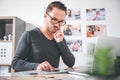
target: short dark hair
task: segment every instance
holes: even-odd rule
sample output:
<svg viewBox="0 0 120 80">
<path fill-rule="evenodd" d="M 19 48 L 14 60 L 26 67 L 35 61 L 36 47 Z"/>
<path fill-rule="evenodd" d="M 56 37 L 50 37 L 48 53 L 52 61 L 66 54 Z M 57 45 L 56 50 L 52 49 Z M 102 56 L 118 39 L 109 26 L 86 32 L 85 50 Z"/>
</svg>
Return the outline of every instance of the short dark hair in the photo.
<svg viewBox="0 0 120 80">
<path fill-rule="evenodd" d="M 62 2 L 58 1 L 53 1 L 55 2 L 51 2 L 46 9 L 46 12 L 48 12 L 52 11 L 54 7 L 58 8 L 64 11 L 65 11 L 66 14 L 67 8 Z"/>
</svg>

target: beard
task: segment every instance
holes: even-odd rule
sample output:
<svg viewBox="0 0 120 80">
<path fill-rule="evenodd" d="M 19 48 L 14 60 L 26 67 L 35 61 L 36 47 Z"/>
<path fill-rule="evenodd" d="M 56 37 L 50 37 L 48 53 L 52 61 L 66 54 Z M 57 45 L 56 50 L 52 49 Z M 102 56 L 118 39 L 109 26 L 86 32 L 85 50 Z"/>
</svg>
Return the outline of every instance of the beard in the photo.
<svg viewBox="0 0 120 80">
<path fill-rule="evenodd" d="M 56 31 L 57 30 L 53 30 L 55 29 L 48 26 L 47 29 L 50 33 L 55 33 Z"/>
<path fill-rule="evenodd" d="M 48 26 L 47 28 L 50 33 L 54 33 L 59 30 L 61 29 L 56 26 Z"/>
</svg>

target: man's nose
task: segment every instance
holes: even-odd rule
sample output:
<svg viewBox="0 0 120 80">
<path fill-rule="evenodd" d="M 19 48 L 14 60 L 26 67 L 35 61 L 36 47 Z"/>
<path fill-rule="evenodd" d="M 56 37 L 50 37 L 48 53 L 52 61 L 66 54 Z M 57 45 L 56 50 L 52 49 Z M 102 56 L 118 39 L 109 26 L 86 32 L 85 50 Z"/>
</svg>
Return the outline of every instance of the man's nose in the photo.
<svg viewBox="0 0 120 80">
<path fill-rule="evenodd" d="M 55 26 L 58 28 L 60 28 L 60 23 L 56 23 Z"/>
</svg>

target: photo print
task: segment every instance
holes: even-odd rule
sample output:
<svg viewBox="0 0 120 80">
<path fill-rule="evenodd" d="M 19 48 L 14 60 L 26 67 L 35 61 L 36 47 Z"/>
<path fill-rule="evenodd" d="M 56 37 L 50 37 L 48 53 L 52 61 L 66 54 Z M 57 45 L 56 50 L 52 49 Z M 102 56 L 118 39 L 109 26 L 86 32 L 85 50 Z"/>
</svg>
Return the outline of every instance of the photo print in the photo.
<svg viewBox="0 0 120 80">
<path fill-rule="evenodd" d="M 72 53 L 77 53 L 82 52 L 82 40 L 76 39 L 67 39 L 67 44 Z"/>
<path fill-rule="evenodd" d="M 96 21 L 105 20 L 105 8 L 95 8 L 93 9 L 86 9 L 86 17 L 87 21 Z"/>
<path fill-rule="evenodd" d="M 79 24 L 67 24 L 63 26 L 63 32 L 65 35 L 66 36 L 73 36 L 78 35 L 76 36 L 81 36 L 81 25 Z"/>
<path fill-rule="evenodd" d="M 87 25 L 86 28 L 86 35 L 87 37 L 91 37 L 104 36 L 106 35 L 106 26 L 104 25 Z"/>
<path fill-rule="evenodd" d="M 79 20 L 81 16 L 80 13 L 80 9 L 67 9 L 67 13 L 66 20 Z"/>
</svg>

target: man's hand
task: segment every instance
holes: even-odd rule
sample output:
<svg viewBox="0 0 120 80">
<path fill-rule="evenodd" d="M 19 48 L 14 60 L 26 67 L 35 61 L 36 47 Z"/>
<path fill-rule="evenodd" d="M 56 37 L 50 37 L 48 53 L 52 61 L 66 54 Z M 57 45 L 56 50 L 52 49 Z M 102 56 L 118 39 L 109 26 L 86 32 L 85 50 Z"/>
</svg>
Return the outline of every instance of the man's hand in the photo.
<svg viewBox="0 0 120 80">
<path fill-rule="evenodd" d="M 56 42 L 60 42 L 63 41 L 64 33 L 59 30 L 60 31 L 58 31 L 53 34 L 54 36 L 54 40 L 55 38 Z"/>
<path fill-rule="evenodd" d="M 55 68 L 51 66 L 49 62 L 46 61 L 42 62 L 42 63 L 38 65 L 37 70 L 40 71 L 48 71 L 46 70 L 54 71 L 55 69 Z"/>
</svg>

